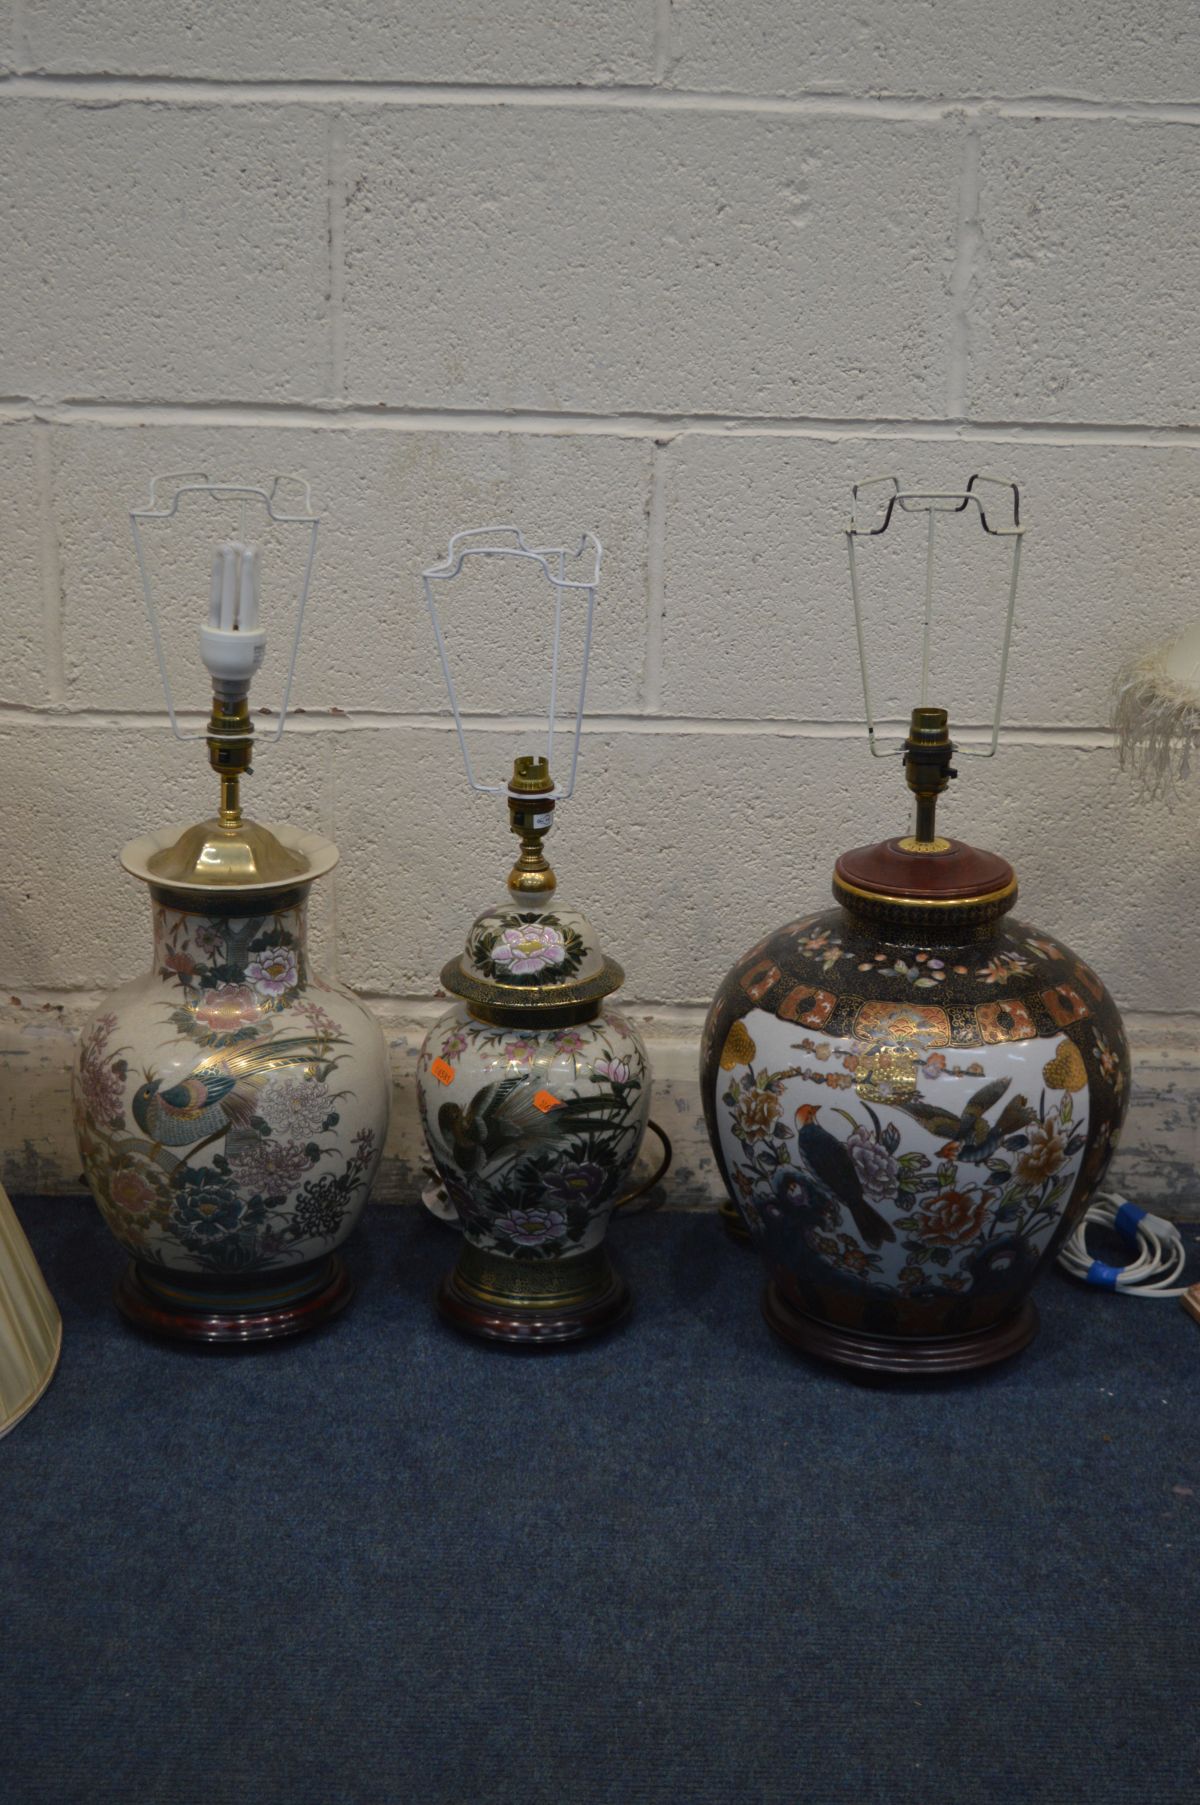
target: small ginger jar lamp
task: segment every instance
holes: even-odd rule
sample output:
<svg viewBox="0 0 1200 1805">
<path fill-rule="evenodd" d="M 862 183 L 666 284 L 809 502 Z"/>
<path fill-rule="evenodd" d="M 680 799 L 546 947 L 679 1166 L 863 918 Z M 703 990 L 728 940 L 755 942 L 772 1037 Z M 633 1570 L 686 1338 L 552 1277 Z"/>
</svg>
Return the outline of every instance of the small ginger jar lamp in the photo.
<svg viewBox="0 0 1200 1805">
<path fill-rule="evenodd" d="M 427 1035 L 418 1060 L 418 1099 L 431 1158 L 463 1233 L 459 1257 L 438 1291 L 438 1311 L 454 1327 L 489 1341 L 543 1347 L 579 1341 L 615 1326 L 630 1308 L 630 1290 L 608 1256 L 604 1233 L 638 1157 L 649 1116 L 650 1076 L 644 1045 L 632 1025 L 605 1000 L 623 983 L 623 970 L 603 950 L 587 917 L 557 898 L 557 881 L 543 850 L 558 805 L 573 793 L 601 547 L 586 534 L 575 551 L 531 549 L 515 527 L 453 535 L 445 562 L 422 573 L 469 785 L 477 792 L 504 796 L 519 851 L 500 902 L 481 913 L 468 930 L 465 950 L 446 964 L 440 982 L 456 999 Z M 525 561 L 555 613 L 545 751 L 517 755 L 507 784 L 478 782 L 466 741 L 435 592 L 477 557 Z M 583 652 L 567 783 L 559 788 L 551 776 L 563 611 L 567 606 L 583 611 Z M 654 1180 L 666 1170 L 669 1147 Z"/>
<path fill-rule="evenodd" d="M 184 503 L 261 507 L 271 527 L 301 535 L 304 571 L 276 740 L 283 732 L 319 526 L 305 488 L 302 513 L 285 511 L 281 478 L 268 489 L 199 479 L 155 481 L 148 506 L 130 515 L 171 725 L 180 740 L 204 737 L 221 792 L 217 815 L 196 825 L 144 833 L 124 847 L 121 863 L 151 892 L 153 967 L 109 996 L 84 1028 L 74 1074 L 74 1121 L 85 1174 L 108 1226 L 132 1258 L 117 1287 L 117 1305 L 132 1323 L 160 1336 L 191 1342 L 246 1344 L 292 1336 L 329 1319 L 347 1303 L 353 1287 L 337 1251 L 361 1216 L 381 1155 L 389 1111 L 389 1067 L 380 1028 L 361 1002 L 311 969 L 307 947 L 306 902 L 312 883 L 333 869 L 338 850 L 322 836 L 286 825 L 260 825 L 243 816 L 240 791 L 255 745 L 248 693 L 267 646 L 259 621 L 260 555 L 245 539 L 219 543 L 213 560 L 208 618 L 200 630 L 200 652 L 212 684 L 212 713 L 203 735 L 182 732 L 176 713 L 141 536 L 147 522 L 171 523 Z"/>
<path fill-rule="evenodd" d="M 1009 597 L 989 756 L 998 740 L 1022 535 L 1016 486 L 976 476 L 954 495 L 902 491 L 896 479 L 856 487 L 847 538 L 871 749 L 878 754 L 858 591 L 856 541 L 880 536 L 908 513 L 927 517 L 928 543 L 922 693 L 899 751 L 917 810 L 911 833 L 842 853 L 833 870 L 834 908 L 809 912 L 761 940 L 730 972 L 711 1007 L 704 1031 L 701 1078 L 708 1130 L 721 1175 L 768 1269 L 763 1313 L 780 1337 L 809 1354 L 865 1376 L 944 1376 L 990 1365 L 1026 1347 L 1038 1328 L 1030 1288 L 1081 1218 L 1115 1147 L 1128 1099 L 1129 1061 L 1120 1016 L 1097 974 L 1057 938 L 1012 918 L 1018 881 L 1005 859 L 940 833 L 936 801 L 956 774 L 946 710 L 928 703 L 934 526 L 944 515 L 978 525 L 1010 553 Z"/>
</svg>

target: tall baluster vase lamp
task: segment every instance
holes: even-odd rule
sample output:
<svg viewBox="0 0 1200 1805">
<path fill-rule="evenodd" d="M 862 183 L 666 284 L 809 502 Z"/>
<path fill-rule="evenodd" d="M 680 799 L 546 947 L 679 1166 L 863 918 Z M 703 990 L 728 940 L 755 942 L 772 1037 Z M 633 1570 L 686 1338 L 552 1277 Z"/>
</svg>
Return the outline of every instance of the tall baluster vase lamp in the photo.
<svg viewBox="0 0 1200 1805">
<path fill-rule="evenodd" d="M 250 775 L 255 739 L 249 697 L 268 642 L 258 617 L 263 554 L 245 535 L 252 516 L 265 533 L 299 535 L 300 589 L 275 742 L 284 730 L 319 528 L 304 484 L 300 512 L 285 506 L 288 478 L 265 487 L 215 482 L 199 476 L 155 479 L 148 506 L 131 515 L 147 610 L 172 727 L 179 740 L 204 739 L 220 793 L 217 813 L 198 824 L 150 831 L 125 845 L 121 862 L 150 892 L 153 928 L 152 969 L 108 996 L 83 1032 L 73 1080 L 76 1131 L 85 1174 L 109 1228 L 132 1258 L 116 1290 L 119 1308 L 138 1327 L 172 1339 L 242 1345 L 295 1335 L 331 1317 L 347 1303 L 353 1289 L 337 1250 L 360 1217 L 381 1155 L 389 1108 L 389 1068 L 379 1025 L 351 994 L 312 971 L 307 948 L 306 905 L 311 884 L 333 868 L 338 850 L 318 833 L 252 822 L 242 812 L 241 782 Z M 242 536 L 217 543 L 198 651 L 212 683 L 211 717 L 203 730 L 184 731 L 176 710 L 144 542 L 146 531 L 171 532 L 181 513 L 205 506 L 241 515 Z"/>
<path fill-rule="evenodd" d="M 624 980 L 620 966 L 603 952 L 591 923 L 578 909 L 562 902 L 543 846 L 558 807 L 574 792 L 601 547 L 587 534 L 574 549 L 531 547 L 517 528 L 505 527 L 453 535 L 446 560 L 422 574 L 469 787 L 503 799 L 519 851 L 501 898 L 470 925 L 464 950 L 446 964 L 440 982 L 456 999 L 426 1037 L 418 1062 L 419 1102 L 430 1154 L 462 1229 L 461 1253 L 437 1294 L 440 1313 L 454 1327 L 489 1341 L 540 1347 L 579 1341 L 615 1326 L 629 1309 L 630 1292 L 605 1250 L 605 1228 L 634 1167 L 649 1117 L 650 1075 L 642 1039 L 607 999 Z M 482 781 L 469 754 L 438 597 L 477 560 L 501 560 L 523 567 L 551 617 L 549 691 L 545 731 L 514 758 L 508 781 Z M 565 783 L 553 776 L 562 641 L 567 610 L 582 639 L 579 684 L 573 700 Z"/>
<path fill-rule="evenodd" d="M 1128 1102 L 1128 1054 L 1118 1011 L 1096 974 L 1057 938 L 1011 918 L 1018 882 L 1006 859 L 942 834 L 935 811 L 961 757 L 994 754 L 998 743 L 1023 535 L 1016 486 L 977 476 L 955 494 L 905 491 L 895 479 L 856 486 L 846 537 L 871 752 L 900 755 L 916 814 L 910 833 L 842 853 L 833 872 L 834 909 L 808 913 L 762 940 L 729 974 L 711 1007 L 703 1037 L 702 1086 L 709 1135 L 725 1184 L 767 1266 L 765 1317 L 780 1336 L 807 1353 L 867 1376 L 938 1376 L 983 1367 L 1020 1351 L 1037 1332 L 1031 1285 L 1081 1218 L 1106 1169 Z M 980 747 L 952 745 L 947 712 L 928 696 L 934 636 L 934 542 L 938 527 L 981 532 L 1008 558 L 1008 597 L 991 734 Z M 920 698 L 903 741 L 886 748 L 876 727 L 858 575 L 859 550 L 915 516 L 925 525 L 927 546 Z"/>
</svg>

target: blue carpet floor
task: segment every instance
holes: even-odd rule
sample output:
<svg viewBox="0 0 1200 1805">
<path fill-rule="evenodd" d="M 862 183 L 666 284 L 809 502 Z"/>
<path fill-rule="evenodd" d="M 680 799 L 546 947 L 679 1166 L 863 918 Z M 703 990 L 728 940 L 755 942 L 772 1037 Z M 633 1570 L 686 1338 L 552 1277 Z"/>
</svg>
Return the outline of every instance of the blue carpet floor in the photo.
<svg viewBox="0 0 1200 1805">
<path fill-rule="evenodd" d="M 1120 1300 L 1051 1274 L 1039 1288 L 1043 1333 L 1026 1355 L 981 1380 L 918 1392 L 864 1389 L 810 1366 L 775 1344 L 758 1315 L 759 1267 L 705 1215 L 644 1216 L 619 1223 L 611 1239 L 638 1299 L 630 1325 L 609 1341 L 549 1358 L 492 1351 L 461 1340 L 435 1321 L 429 1297 L 455 1238 L 415 1209 L 374 1209 L 346 1252 L 361 1289 L 352 1310 L 319 1337 L 242 1356 L 158 1347 L 125 1330 L 108 1300 L 122 1258 L 87 1202 L 24 1201 L 20 1212 L 66 1318 L 62 1369 L 43 1402 L 0 1446 L 0 1797 L 12 1805 L 575 1805 L 1100 1805 L 1194 1800 L 1200 1774 L 1200 1435 L 1200 1328 L 1175 1304 Z"/>
</svg>

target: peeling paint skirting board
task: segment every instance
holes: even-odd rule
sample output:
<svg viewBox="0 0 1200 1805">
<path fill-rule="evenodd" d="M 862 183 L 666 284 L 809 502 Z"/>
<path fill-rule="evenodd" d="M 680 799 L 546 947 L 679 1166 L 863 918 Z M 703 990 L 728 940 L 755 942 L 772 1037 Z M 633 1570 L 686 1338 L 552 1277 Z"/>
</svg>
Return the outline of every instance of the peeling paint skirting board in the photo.
<svg viewBox="0 0 1200 1805">
<path fill-rule="evenodd" d="M 73 996 L 70 1000 L 12 999 L 0 1009 L 0 1177 L 10 1193 L 68 1194 L 83 1188 L 71 1124 L 69 1077 L 76 1033 L 98 998 Z M 1134 1065 L 1133 1097 L 1121 1147 L 1111 1173 L 1111 1184 L 1161 1214 L 1180 1219 L 1200 1218 L 1200 1021 L 1190 1017 L 1127 1015 Z M 714 1208 L 721 1192 L 703 1126 L 697 1072 L 699 1038 L 704 1012 L 700 1007 L 626 1008 L 645 1038 L 655 1074 L 654 1114 L 672 1139 L 675 1155 L 665 1207 L 692 1209 Z M 423 1035 L 447 1003 L 371 999 L 389 1040 L 396 1085 L 391 1133 L 375 1196 L 382 1202 L 411 1203 L 418 1199 L 425 1156 L 417 1113 L 413 1068 Z"/>
</svg>

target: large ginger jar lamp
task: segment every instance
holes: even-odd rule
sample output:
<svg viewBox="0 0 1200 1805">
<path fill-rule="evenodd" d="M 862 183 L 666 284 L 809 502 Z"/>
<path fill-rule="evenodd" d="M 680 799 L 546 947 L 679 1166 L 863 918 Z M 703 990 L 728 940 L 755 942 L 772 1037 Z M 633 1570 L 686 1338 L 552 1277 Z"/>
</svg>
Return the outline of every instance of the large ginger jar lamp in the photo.
<svg viewBox="0 0 1200 1805">
<path fill-rule="evenodd" d="M 630 1290 L 608 1256 L 604 1234 L 637 1160 L 649 1116 L 650 1074 L 641 1037 L 607 1000 L 623 981 L 622 968 L 603 952 L 587 916 L 557 898 L 557 881 L 542 848 L 557 808 L 574 790 L 601 546 L 589 533 L 573 549 L 532 549 L 515 528 L 455 534 L 444 562 L 423 573 L 426 592 L 470 788 L 504 798 L 519 850 L 501 900 L 478 916 L 467 933 L 465 949 L 446 964 L 440 982 L 457 1000 L 430 1030 L 419 1056 L 417 1093 L 431 1157 L 463 1232 L 459 1257 L 438 1291 L 438 1310 L 454 1327 L 489 1341 L 544 1347 L 582 1340 L 615 1326 L 629 1310 Z M 486 783 L 476 778 L 451 670 L 436 592 L 478 558 L 515 560 L 526 567 L 553 614 L 550 696 L 544 747 L 516 755 L 508 782 Z M 582 618 L 582 654 L 566 783 L 558 787 L 551 774 L 565 609 Z"/>
<path fill-rule="evenodd" d="M 176 712 L 142 540 L 148 522 L 164 529 L 185 505 L 234 504 L 244 519 L 256 507 L 271 526 L 301 535 L 303 576 L 276 740 L 283 732 L 319 526 L 304 486 L 303 512 L 286 512 L 281 478 L 268 489 L 200 479 L 152 484 L 150 505 L 131 516 L 169 715 L 178 739 L 204 738 L 221 793 L 217 814 L 199 824 L 147 832 L 124 847 L 121 863 L 151 892 L 153 967 L 109 996 L 84 1029 L 73 1079 L 76 1130 L 85 1173 L 108 1226 L 132 1258 L 116 1289 L 119 1308 L 138 1327 L 173 1339 L 232 1344 L 272 1340 L 308 1330 L 341 1310 L 353 1290 L 338 1250 L 359 1219 L 381 1156 L 389 1109 L 389 1070 L 380 1027 L 354 996 L 312 971 L 307 948 L 306 904 L 311 884 L 334 867 L 338 850 L 319 834 L 245 819 L 239 793 L 255 744 L 248 694 L 267 647 L 259 613 L 261 555 L 245 538 L 219 543 L 212 565 L 208 617 L 200 630 L 200 652 L 212 683 L 212 714 L 202 734 L 184 733 Z"/>
<path fill-rule="evenodd" d="M 1095 972 L 1057 938 L 1012 918 L 1018 881 L 1005 859 L 938 832 L 936 802 L 956 773 L 946 710 L 929 704 L 934 524 L 943 517 L 978 525 L 1010 553 L 1009 592 L 989 756 L 997 747 L 1022 535 L 1016 487 L 975 477 L 955 495 L 904 492 L 895 480 L 857 487 L 847 536 L 871 747 L 879 756 L 858 593 L 856 541 L 880 536 L 909 513 L 926 516 L 928 549 L 921 698 L 899 750 L 916 809 L 911 833 L 843 853 L 834 865 L 834 908 L 808 913 L 760 941 L 730 972 L 711 1007 L 704 1034 L 701 1077 L 708 1130 L 725 1185 L 767 1266 L 764 1314 L 778 1335 L 811 1355 L 869 1375 L 944 1375 L 986 1366 L 1024 1348 L 1037 1331 L 1031 1286 L 1082 1217 L 1112 1154 L 1128 1100 L 1129 1057 L 1118 1011 Z"/>
</svg>

